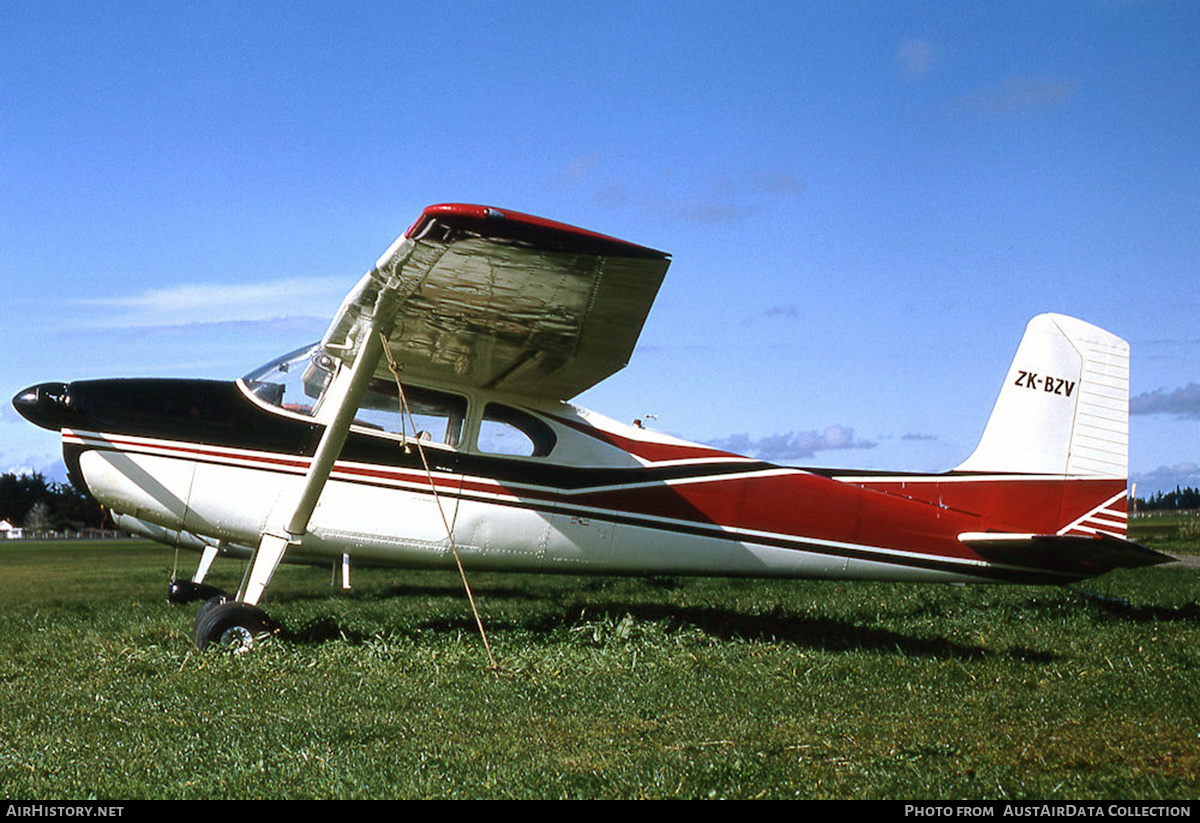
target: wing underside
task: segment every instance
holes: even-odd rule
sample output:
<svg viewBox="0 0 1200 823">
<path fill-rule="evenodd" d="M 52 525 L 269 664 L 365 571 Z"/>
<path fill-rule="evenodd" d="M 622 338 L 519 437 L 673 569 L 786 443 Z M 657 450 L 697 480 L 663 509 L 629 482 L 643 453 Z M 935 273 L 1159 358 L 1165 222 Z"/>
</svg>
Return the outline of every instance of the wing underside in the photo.
<svg viewBox="0 0 1200 823">
<path fill-rule="evenodd" d="M 387 336 L 388 347 L 406 378 L 443 385 L 493 389 L 540 399 L 567 400 L 622 368 L 628 361 L 670 261 L 665 253 L 527 215 L 483 207 L 452 204 L 430 207 L 361 280 L 345 301 L 322 341 L 331 353 L 354 351 L 354 338 L 373 324 Z"/>
</svg>

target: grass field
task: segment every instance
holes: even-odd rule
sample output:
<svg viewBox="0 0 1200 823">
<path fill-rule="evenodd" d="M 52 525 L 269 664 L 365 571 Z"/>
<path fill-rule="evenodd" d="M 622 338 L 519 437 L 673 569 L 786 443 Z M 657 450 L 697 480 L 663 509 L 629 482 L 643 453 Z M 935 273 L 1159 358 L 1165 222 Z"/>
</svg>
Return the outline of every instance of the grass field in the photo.
<svg viewBox="0 0 1200 823">
<path fill-rule="evenodd" d="M 1063 588 L 475 575 L 471 579 L 501 671 L 490 671 L 456 574 L 361 570 L 350 593 L 330 588 L 326 570 L 282 568 L 266 604 L 285 634 L 246 656 L 195 652 L 189 637 L 194 607 L 171 606 L 164 597 L 174 555 L 153 543 L 118 541 L 93 543 L 14 543 L 0 546 L 0 790 L 8 799 L 263 798 L 838 798 L 1044 800 L 1197 798 L 1200 790 L 1200 570 L 1168 567 L 1121 573 Z M 1165 551 L 1200 553 L 1200 536 L 1189 518 L 1138 520 L 1136 537 Z M 210 581 L 234 589 L 241 568 L 228 560 Z"/>
</svg>

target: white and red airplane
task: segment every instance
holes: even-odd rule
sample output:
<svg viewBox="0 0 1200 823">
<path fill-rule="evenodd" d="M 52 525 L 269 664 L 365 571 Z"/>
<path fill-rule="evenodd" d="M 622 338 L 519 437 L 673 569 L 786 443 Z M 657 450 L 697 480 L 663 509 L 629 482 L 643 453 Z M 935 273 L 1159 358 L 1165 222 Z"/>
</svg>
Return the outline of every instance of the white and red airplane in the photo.
<svg viewBox="0 0 1200 823">
<path fill-rule="evenodd" d="M 18 394 L 13 403 L 27 419 L 61 433 L 69 476 L 134 532 L 204 553 L 195 576 L 172 584 L 176 599 L 209 598 L 196 617 L 193 636 L 200 647 L 216 642 L 244 647 L 272 624 L 257 605 L 280 562 L 410 566 L 541 572 L 1058 583 L 1173 559 L 1126 540 L 1128 344 L 1081 320 L 1046 313 L 1030 321 L 977 450 L 955 470 L 933 475 L 803 469 L 778 466 L 606 419 L 566 402 L 626 365 L 669 263 L 668 254 L 541 218 L 480 206 L 447 204 L 429 207 L 349 293 L 323 339 L 233 382 L 135 379 L 40 384 Z M 218 554 L 250 560 L 238 593 L 229 597 L 202 583 Z"/>
</svg>

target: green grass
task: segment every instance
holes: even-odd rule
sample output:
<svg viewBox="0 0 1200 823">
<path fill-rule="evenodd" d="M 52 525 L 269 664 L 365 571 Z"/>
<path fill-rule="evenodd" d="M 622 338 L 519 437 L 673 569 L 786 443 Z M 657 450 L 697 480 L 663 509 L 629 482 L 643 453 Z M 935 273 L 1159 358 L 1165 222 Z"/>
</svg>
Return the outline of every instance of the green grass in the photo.
<svg viewBox="0 0 1200 823">
<path fill-rule="evenodd" d="M 1171 513 L 1139 517 L 1130 521 L 1130 538 L 1140 543 L 1175 555 L 1188 554 L 1200 554 L 1200 513 Z"/>
<path fill-rule="evenodd" d="M 668 798 L 1195 799 L 1200 752 L 1200 571 L 1173 567 L 1133 571 L 1063 588 L 684 579 L 622 579 L 481 574 L 470 576 L 501 671 L 490 671 L 456 574 L 362 569 L 350 593 L 330 588 L 327 570 L 282 568 L 265 604 L 286 632 L 248 656 L 196 652 L 189 639 L 194 607 L 171 606 L 164 597 L 174 555 L 153 543 L 122 541 L 107 543 L 19 543 L 0 546 L 0 789 L 5 798 Z M 211 582 L 234 589 L 241 568 L 226 560 Z"/>
</svg>

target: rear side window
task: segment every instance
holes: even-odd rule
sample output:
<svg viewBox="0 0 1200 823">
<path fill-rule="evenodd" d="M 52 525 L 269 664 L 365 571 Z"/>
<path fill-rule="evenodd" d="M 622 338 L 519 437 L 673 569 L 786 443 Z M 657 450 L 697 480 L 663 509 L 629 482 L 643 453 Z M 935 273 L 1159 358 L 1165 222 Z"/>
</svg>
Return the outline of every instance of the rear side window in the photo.
<svg viewBox="0 0 1200 823">
<path fill-rule="evenodd" d="M 481 453 L 525 457 L 544 457 L 550 453 L 556 443 L 554 432 L 547 424 L 530 414 L 515 408 L 489 402 L 485 408 L 479 431 L 478 448 Z"/>
</svg>

